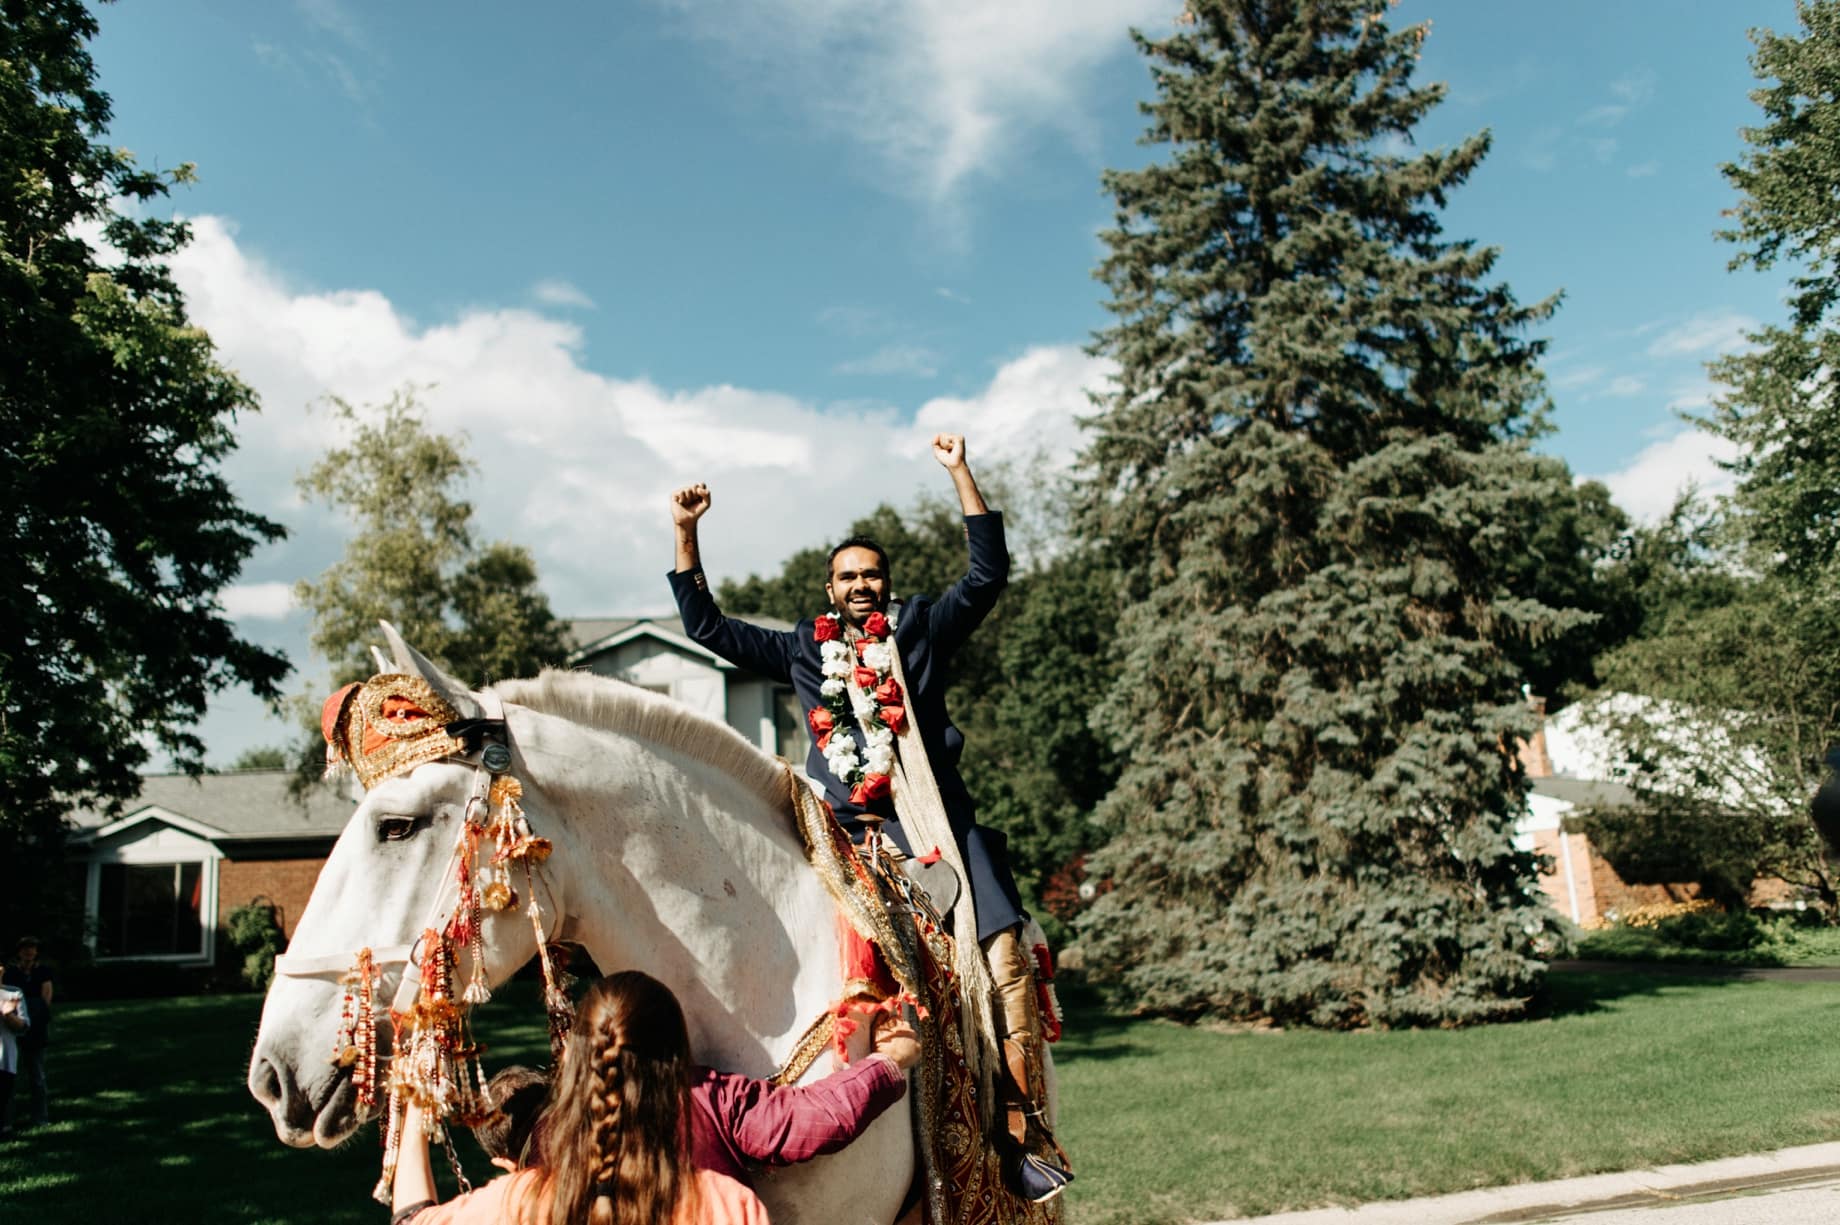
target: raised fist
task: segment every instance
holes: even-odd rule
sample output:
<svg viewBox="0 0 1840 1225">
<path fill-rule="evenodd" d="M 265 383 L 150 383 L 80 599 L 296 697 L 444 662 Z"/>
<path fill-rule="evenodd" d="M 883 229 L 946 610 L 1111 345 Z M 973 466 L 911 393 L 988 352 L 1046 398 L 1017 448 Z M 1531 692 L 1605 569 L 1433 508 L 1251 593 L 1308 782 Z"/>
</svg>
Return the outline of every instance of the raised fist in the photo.
<svg viewBox="0 0 1840 1225">
<path fill-rule="evenodd" d="M 670 497 L 673 522 L 679 527 L 694 524 L 711 506 L 711 495 L 707 486 L 701 483 L 676 490 Z"/>
<path fill-rule="evenodd" d="M 934 436 L 931 444 L 935 458 L 943 466 L 949 470 L 961 467 L 965 464 L 965 440 L 963 435 L 942 433 Z"/>
</svg>

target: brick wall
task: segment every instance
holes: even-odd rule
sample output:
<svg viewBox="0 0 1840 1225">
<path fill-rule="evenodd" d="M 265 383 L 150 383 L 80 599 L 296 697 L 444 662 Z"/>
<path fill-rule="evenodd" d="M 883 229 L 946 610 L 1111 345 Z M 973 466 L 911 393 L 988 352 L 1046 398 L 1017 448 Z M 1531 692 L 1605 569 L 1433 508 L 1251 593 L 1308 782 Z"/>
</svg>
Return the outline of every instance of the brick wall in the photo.
<svg viewBox="0 0 1840 1225">
<path fill-rule="evenodd" d="M 1582 925 L 1593 926 L 1600 920 L 1601 912 L 1596 890 L 1595 855 L 1585 835 L 1554 830 L 1543 830 L 1533 833 L 1533 851 L 1547 860 L 1548 870 L 1541 873 L 1538 882 L 1554 909 L 1563 916 L 1574 918 Z"/>
<path fill-rule="evenodd" d="M 1694 900 L 1699 893 L 1697 884 L 1631 884 L 1623 881 L 1608 862 L 1593 848 L 1590 853 L 1592 881 L 1600 912 L 1616 911 L 1620 913 L 1637 906 Z"/>
<path fill-rule="evenodd" d="M 219 863 L 218 918 L 220 927 L 226 922 L 230 912 L 258 897 L 265 897 L 273 903 L 285 934 L 291 937 L 299 917 L 305 906 L 325 860 L 314 858 L 240 861 L 224 860 Z"/>
</svg>

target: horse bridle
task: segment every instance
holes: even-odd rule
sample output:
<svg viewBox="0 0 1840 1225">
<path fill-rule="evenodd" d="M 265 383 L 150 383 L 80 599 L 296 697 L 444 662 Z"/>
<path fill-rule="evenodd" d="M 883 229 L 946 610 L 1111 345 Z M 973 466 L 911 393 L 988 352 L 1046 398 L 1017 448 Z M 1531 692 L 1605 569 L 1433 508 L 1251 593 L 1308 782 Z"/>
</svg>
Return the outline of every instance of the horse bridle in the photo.
<svg viewBox="0 0 1840 1225">
<path fill-rule="evenodd" d="M 461 834 L 443 870 L 443 877 L 450 880 L 471 826 L 486 807 L 493 780 L 508 771 L 512 761 L 502 703 L 496 694 L 487 691 L 475 694 L 486 714 L 481 717 L 462 719 L 444 725 L 443 732 L 461 743 L 467 752 L 434 760 L 473 766 L 473 779 L 463 814 Z M 347 975 L 361 954 L 368 951 L 369 959 L 380 971 L 399 965 L 406 967 L 391 1003 L 391 1012 L 403 1012 L 415 1001 L 420 990 L 421 936 L 410 942 L 328 954 L 277 953 L 273 963 L 276 976 L 302 978 Z M 450 892 L 448 883 L 438 892 L 428 920 L 419 930 L 443 932 L 460 902 L 458 881 L 452 882 L 453 904 L 442 907 Z"/>
</svg>

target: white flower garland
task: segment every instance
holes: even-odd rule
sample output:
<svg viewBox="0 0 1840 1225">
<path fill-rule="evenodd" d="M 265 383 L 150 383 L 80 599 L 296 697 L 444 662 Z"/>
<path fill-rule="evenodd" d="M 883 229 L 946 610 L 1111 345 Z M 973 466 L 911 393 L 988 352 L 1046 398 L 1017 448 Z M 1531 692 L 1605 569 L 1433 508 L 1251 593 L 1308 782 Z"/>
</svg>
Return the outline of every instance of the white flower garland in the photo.
<svg viewBox="0 0 1840 1225">
<path fill-rule="evenodd" d="M 863 803 L 886 793 L 893 770 L 895 735 L 906 719 L 904 695 L 892 677 L 896 614 L 890 609 L 879 623 L 873 615 L 862 629 L 846 626 L 835 612 L 821 615 L 813 628 L 821 656 L 821 704 L 807 718 L 831 773 L 851 789 L 854 802 Z M 870 626 L 883 632 L 868 632 Z"/>
</svg>

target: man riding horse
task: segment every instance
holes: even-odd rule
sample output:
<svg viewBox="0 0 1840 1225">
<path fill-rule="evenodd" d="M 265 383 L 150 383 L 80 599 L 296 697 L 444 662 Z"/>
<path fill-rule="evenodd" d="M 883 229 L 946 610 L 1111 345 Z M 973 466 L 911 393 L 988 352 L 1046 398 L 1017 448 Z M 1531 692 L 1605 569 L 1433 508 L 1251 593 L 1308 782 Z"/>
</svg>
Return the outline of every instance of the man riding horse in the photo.
<svg viewBox="0 0 1840 1225">
<path fill-rule="evenodd" d="M 976 824 L 974 803 L 957 769 L 964 741 L 945 708 L 946 668 L 955 651 L 993 608 L 1007 580 L 1008 562 L 1001 515 L 988 509 L 967 464 L 963 436 L 940 434 L 932 442 L 935 457 L 951 476 L 964 515 L 970 562 L 966 575 L 938 597 L 893 601 L 889 556 L 875 541 L 855 536 L 832 550 L 825 590 L 833 610 L 800 622 L 793 631 L 773 631 L 722 615 L 699 562 L 698 523 L 712 503 L 707 485 L 691 485 L 672 494 L 677 566 L 668 578 L 689 638 L 734 664 L 794 687 L 815 736 L 806 771 L 821 787 L 840 824 L 860 843 L 872 828 L 885 833 L 904 857 L 945 861 L 962 870 L 969 890 L 954 916 L 972 915 L 1001 1013 L 992 1017 L 1007 1073 L 1004 1100 L 1012 1148 L 1007 1164 L 1019 1191 L 1032 1200 L 1051 1198 L 1072 1177 L 1047 1128 L 1041 1049 L 1044 1027 L 1034 968 L 1022 936 L 1026 920 L 1000 832 Z"/>
</svg>

